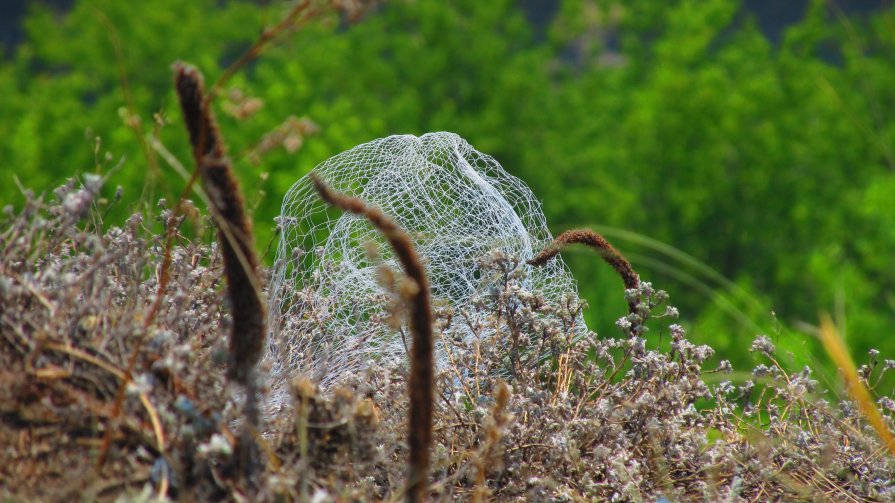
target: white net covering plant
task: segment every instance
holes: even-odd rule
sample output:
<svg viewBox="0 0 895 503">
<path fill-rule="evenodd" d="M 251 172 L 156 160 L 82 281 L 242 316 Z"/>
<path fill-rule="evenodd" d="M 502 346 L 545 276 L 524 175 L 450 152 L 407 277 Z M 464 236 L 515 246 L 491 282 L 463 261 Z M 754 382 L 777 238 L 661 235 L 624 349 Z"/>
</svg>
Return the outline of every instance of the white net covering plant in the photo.
<svg viewBox="0 0 895 503">
<path fill-rule="evenodd" d="M 434 304 L 472 312 L 471 300 L 494 286 L 501 279 L 481 272 L 476 260 L 496 250 L 519 258 L 528 270 L 522 286 L 554 300 L 576 289 L 567 267 L 558 259 L 536 269 L 523 263 L 553 240 L 538 201 L 523 182 L 507 173 L 493 158 L 479 152 L 454 133 L 438 132 L 417 137 L 409 135 L 392 136 L 355 147 L 318 165 L 313 171 L 334 190 L 354 196 L 383 211 L 409 233 L 426 268 Z M 286 194 L 278 221 L 281 231 L 270 290 L 271 335 L 268 355 L 275 384 L 298 374 L 305 374 L 326 387 L 376 361 L 388 358 L 404 358 L 407 329 L 392 330 L 382 320 L 388 316 L 389 292 L 381 286 L 382 266 L 401 271 L 386 240 L 363 218 L 331 209 L 319 198 L 309 178 L 304 176 Z M 453 323 L 446 337 L 467 337 L 463 324 Z M 443 366 L 446 360 L 442 344 L 437 344 L 436 362 Z M 371 242 L 377 253 L 370 254 Z"/>
</svg>

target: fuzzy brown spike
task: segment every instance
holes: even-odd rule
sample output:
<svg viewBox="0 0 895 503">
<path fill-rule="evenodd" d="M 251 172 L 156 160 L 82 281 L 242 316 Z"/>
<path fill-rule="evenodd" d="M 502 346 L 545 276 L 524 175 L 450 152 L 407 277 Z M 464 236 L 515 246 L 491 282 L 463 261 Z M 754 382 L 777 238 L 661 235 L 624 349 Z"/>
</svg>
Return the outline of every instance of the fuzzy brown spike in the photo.
<svg viewBox="0 0 895 503">
<path fill-rule="evenodd" d="M 200 73 L 192 67 L 177 63 L 175 83 L 193 150 L 194 158 L 218 228 L 218 239 L 221 245 L 233 323 L 229 343 L 229 366 L 228 377 L 244 386 L 246 398 L 243 408 L 244 423 L 239 437 L 237 462 L 249 484 L 254 484 L 258 471 L 260 459 L 255 439 L 260 423 L 258 400 L 260 392 L 255 374 L 255 366 L 262 354 L 266 335 L 266 310 L 261 296 L 257 257 L 254 252 L 251 224 L 245 213 L 244 200 L 229 159 L 225 157 L 224 145 L 204 95 L 204 84 Z"/>
<path fill-rule="evenodd" d="M 613 267 L 621 277 L 626 289 L 635 289 L 639 287 L 640 281 L 639 276 L 634 270 L 629 261 L 601 235 L 589 229 L 574 229 L 562 233 L 549 245 L 528 262 L 530 265 L 541 266 L 558 254 L 568 244 L 577 243 L 584 244 L 595 250 L 603 260 Z M 630 313 L 635 313 L 637 301 L 630 301 L 629 306 Z"/>
<path fill-rule="evenodd" d="M 216 123 L 209 112 L 205 100 L 203 79 L 201 75 L 194 67 L 178 62 L 175 66 L 175 84 L 193 150 L 194 157 L 198 162 L 208 156 L 216 158 L 224 158 L 224 153 Z"/>
<path fill-rule="evenodd" d="M 213 117 L 204 98 L 203 80 L 198 71 L 187 65 L 176 64 L 176 86 L 194 155 L 205 190 L 211 201 L 219 229 L 219 235 L 228 283 L 228 295 L 232 305 L 233 328 L 230 339 L 230 377 L 243 384 L 248 384 L 249 376 L 262 354 L 266 332 L 265 325 L 265 309 L 259 289 L 258 262 L 254 252 L 251 224 L 245 213 L 243 197 L 229 160 L 225 156 L 224 146 Z"/>
<path fill-rule="evenodd" d="M 407 490 L 405 501 L 418 502 L 425 500 L 432 439 L 433 403 L 434 395 L 434 348 L 432 327 L 433 319 L 427 276 L 408 234 L 390 218 L 377 209 L 366 205 L 362 200 L 332 191 L 321 179 L 312 173 L 311 178 L 317 191 L 326 203 L 365 217 L 387 238 L 404 269 L 406 276 L 415 281 L 418 287 L 412 295 L 410 325 L 414 335 L 411 350 L 411 367 L 408 385 L 410 402 L 408 441 L 409 449 Z"/>
</svg>

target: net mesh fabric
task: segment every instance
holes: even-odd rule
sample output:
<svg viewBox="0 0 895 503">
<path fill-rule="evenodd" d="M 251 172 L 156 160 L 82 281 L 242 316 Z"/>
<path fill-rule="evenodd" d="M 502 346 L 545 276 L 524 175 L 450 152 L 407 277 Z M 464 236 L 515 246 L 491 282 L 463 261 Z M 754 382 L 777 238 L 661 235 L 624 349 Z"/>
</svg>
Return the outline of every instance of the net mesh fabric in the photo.
<svg viewBox="0 0 895 503">
<path fill-rule="evenodd" d="M 313 171 L 335 191 L 360 198 L 367 204 L 378 208 L 409 233 L 428 274 L 434 304 L 474 313 L 470 304 L 475 296 L 488 292 L 501 279 L 481 273 L 476 260 L 495 249 L 519 257 L 528 271 L 522 286 L 554 299 L 575 290 L 574 280 L 561 259 L 535 269 L 524 263 L 552 240 L 540 205 L 525 183 L 507 173 L 492 157 L 479 152 L 456 134 L 441 132 L 418 137 L 409 135 L 391 136 L 358 146 L 318 165 Z M 401 270 L 387 242 L 364 218 L 330 209 L 318 197 L 309 178 L 304 176 L 286 193 L 279 220 L 281 231 L 271 285 L 271 329 L 268 358 L 275 381 L 304 373 L 325 387 L 381 358 L 404 358 L 409 336 L 406 326 L 394 331 L 380 321 L 388 316 L 389 293 L 381 285 L 381 267 Z M 469 337 L 464 324 L 454 323 L 443 332 L 446 337 Z M 436 344 L 436 362 L 443 366 L 447 358 L 442 344 Z M 370 242 L 378 252 L 371 258 Z"/>
</svg>

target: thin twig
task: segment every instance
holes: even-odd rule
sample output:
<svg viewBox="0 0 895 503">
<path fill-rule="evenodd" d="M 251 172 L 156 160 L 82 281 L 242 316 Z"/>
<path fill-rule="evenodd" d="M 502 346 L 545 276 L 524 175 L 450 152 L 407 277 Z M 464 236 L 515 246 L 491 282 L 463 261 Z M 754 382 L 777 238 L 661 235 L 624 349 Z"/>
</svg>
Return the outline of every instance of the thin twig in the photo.
<svg viewBox="0 0 895 503">
<path fill-rule="evenodd" d="M 289 28 L 297 26 L 300 21 L 307 21 L 320 11 L 313 10 L 310 0 L 300 0 L 277 25 L 263 30 L 259 37 L 247 51 L 234 63 L 227 68 L 215 82 L 210 89 L 209 96 L 214 96 L 229 79 L 247 64 L 257 58 L 268 44 Z M 298 16 L 307 11 L 307 15 L 302 18 Z"/>
</svg>

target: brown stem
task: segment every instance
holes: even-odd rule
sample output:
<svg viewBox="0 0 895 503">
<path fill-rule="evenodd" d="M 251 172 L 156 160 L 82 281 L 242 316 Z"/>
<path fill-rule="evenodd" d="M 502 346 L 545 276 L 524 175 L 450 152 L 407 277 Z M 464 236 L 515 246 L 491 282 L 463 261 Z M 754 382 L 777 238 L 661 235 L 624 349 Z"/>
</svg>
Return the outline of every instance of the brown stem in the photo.
<svg viewBox="0 0 895 503">
<path fill-rule="evenodd" d="M 250 374 L 262 353 L 265 337 L 265 309 L 259 289 L 258 264 L 254 251 L 251 224 L 245 213 L 243 198 L 215 122 L 204 96 L 202 77 L 194 68 L 179 63 L 176 67 L 176 86 L 196 162 L 217 223 L 232 310 L 233 328 L 230 339 L 230 377 L 243 384 L 247 384 Z"/>
<path fill-rule="evenodd" d="M 176 73 L 175 84 L 193 151 L 193 155 L 218 228 L 218 240 L 221 245 L 232 315 L 232 330 L 229 341 L 229 366 L 228 377 L 244 386 L 246 398 L 242 413 L 245 421 L 239 438 L 237 464 L 251 485 L 255 479 L 260 458 L 255 440 L 260 424 L 258 401 L 260 391 L 255 374 L 255 366 L 262 354 L 266 333 L 266 311 L 262 298 L 258 273 L 258 262 L 254 252 L 251 224 L 245 212 L 244 200 L 229 159 L 225 155 L 225 148 L 204 93 L 204 85 L 200 72 L 189 66 L 178 63 L 175 67 Z"/>
<path fill-rule="evenodd" d="M 415 281 L 418 288 L 411 295 L 411 310 L 410 325 L 414 335 L 411 350 L 411 367 L 408 385 L 410 402 L 408 440 L 409 450 L 407 492 L 405 498 L 407 502 L 419 502 L 425 499 L 432 438 L 434 383 L 434 348 L 432 327 L 433 321 L 428 281 L 423 267 L 407 233 L 378 209 L 367 206 L 362 200 L 332 191 L 322 180 L 312 173 L 310 177 L 323 200 L 346 211 L 364 216 L 386 237 L 403 267 L 407 277 Z"/>
<path fill-rule="evenodd" d="M 561 234 L 549 245 L 528 262 L 530 265 L 541 266 L 558 254 L 567 244 L 578 243 L 584 244 L 595 250 L 601 258 L 615 269 L 622 279 L 626 289 L 635 289 L 639 287 L 640 281 L 639 276 L 634 270 L 629 261 L 601 235 L 589 229 L 576 229 L 567 231 Z M 629 304 L 629 309 L 632 314 L 636 311 L 637 302 L 633 299 Z"/>
<path fill-rule="evenodd" d="M 306 20 L 318 13 L 312 9 L 308 9 L 313 6 L 309 0 L 301 0 L 293 6 L 285 17 L 276 25 L 271 28 L 264 29 L 257 40 L 253 44 L 238 60 L 226 69 L 212 86 L 210 95 L 214 95 L 234 75 L 247 64 L 257 58 L 262 52 L 266 46 L 282 33 L 291 27 L 295 27 L 298 22 L 303 19 Z M 308 10 L 312 11 L 302 19 L 298 17 Z"/>
</svg>

